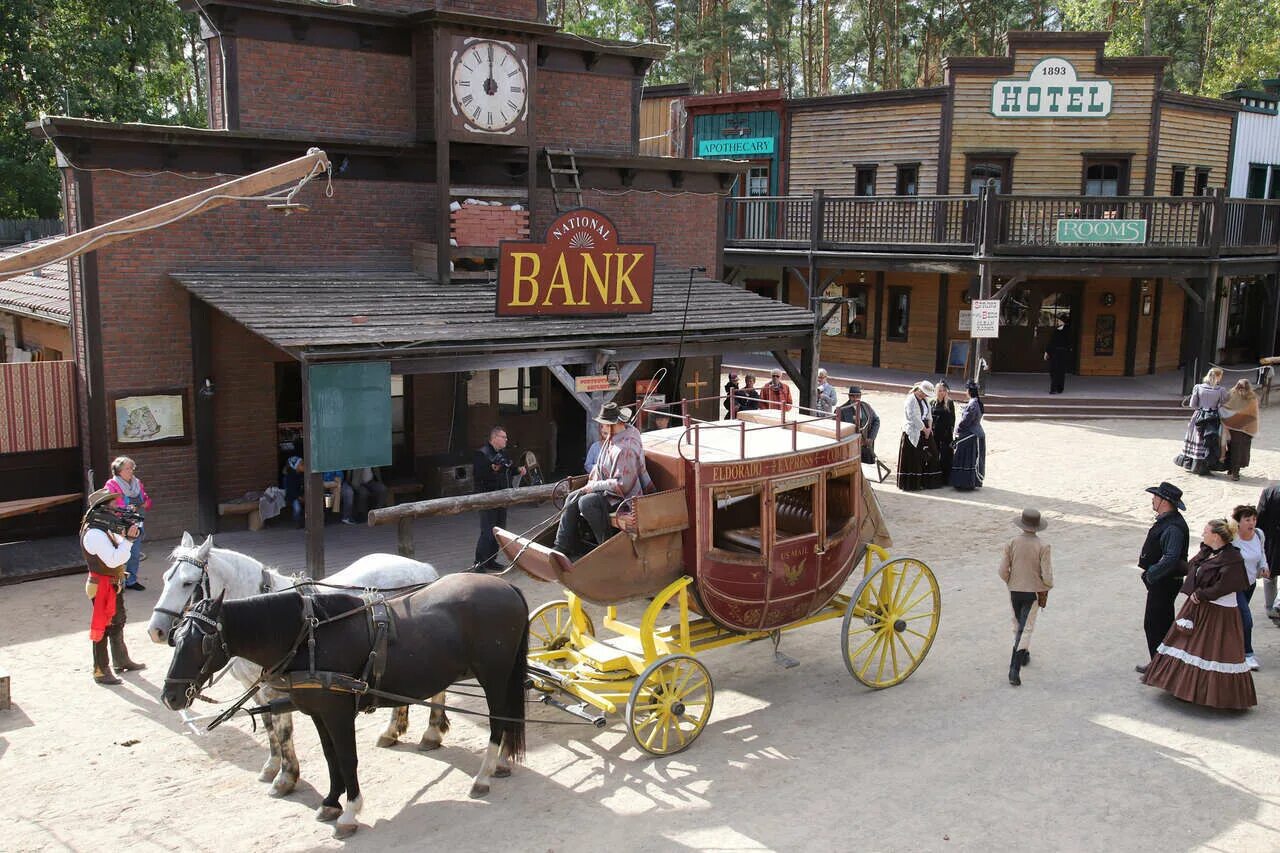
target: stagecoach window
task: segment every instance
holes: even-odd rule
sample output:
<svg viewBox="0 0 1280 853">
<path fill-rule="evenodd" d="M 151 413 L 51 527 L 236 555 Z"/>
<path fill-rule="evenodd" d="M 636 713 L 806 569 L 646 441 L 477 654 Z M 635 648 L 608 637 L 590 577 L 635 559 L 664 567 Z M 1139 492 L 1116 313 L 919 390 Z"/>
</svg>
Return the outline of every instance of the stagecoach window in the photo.
<svg viewBox="0 0 1280 853">
<path fill-rule="evenodd" d="M 760 555 L 762 551 L 762 513 L 761 488 L 756 484 L 714 490 L 712 497 L 714 505 L 712 525 L 713 544 L 715 548 L 736 553 Z"/>
<path fill-rule="evenodd" d="M 542 368 L 529 368 L 503 369 L 498 371 L 498 396 L 499 412 L 506 414 L 525 414 L 539 412 L 542 380 Z"/>
<path fill-rule="evenodd" d="M 800 536 L 812 535 L 817 532 L 815 514 L 815 482 L 810 482 L 783 490 L 780 485 L 775 492 L 774 508 L 775 522 L 775 544 Z"/>
<path fill-rule="evenodd" d="M 852 527 L 857 521 L 857 485 L 856 476 L 859 463 L 828 472 L 826 488 L 826 532 L 828 536 L 834 536 Z"/>
</svg>

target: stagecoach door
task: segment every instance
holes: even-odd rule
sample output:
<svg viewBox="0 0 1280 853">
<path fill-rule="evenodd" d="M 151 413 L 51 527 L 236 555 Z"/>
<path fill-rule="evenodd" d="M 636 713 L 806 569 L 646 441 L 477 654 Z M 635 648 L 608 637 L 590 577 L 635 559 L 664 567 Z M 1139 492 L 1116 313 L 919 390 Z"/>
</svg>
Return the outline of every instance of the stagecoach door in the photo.
<svg viewBox="0 0 1280 853">
<path fill-rule="evenodd" d="M 819 574 L 819 561 L 822 551 L 818 521 L 825 515 L 821 476 L 813 473 L 789 479 L 774 481 L 769 494 L 773 524 L 773 535 L 769 560 L 770 576 L 770 598 L 774 599 L 817 589 Z"/>
</svg>

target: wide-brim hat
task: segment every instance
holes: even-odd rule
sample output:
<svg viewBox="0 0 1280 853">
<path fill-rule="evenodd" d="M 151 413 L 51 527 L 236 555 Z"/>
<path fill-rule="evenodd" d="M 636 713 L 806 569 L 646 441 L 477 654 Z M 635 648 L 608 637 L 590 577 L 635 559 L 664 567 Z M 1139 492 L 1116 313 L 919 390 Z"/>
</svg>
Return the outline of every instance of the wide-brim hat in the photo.
<svg viewBox="0 0 1280 853">
<path fill-rule="evenodd" d="M 1183 493 L 1181 489 L 1166 481 L 1162 481 L 1158 486 L 1149 487 L 1144 491 L 1158 496 L 1168 501 L 1176 506 L 1180 510 L 1185 510 L 1186 507 L 1182 499 Z"/>
<path fill-rule="evenodd" d="M 601 412 L 593 418 L 596 422 L 608 425 L 616 424 L 624 422 L 621 415 L 621 411 L 619 407 L 616 403 L 609 403 L 602 407 Z"/>
<path fill-rule="evenodd" d="M 862 394 L 862 389 L 858 386 L 849 386 L 847 392 L 849 396 L 860 395 Z"/>
<path fill-rule="evenodd" d="M 121 496 L 117 493 L 103 488 L 95 491 L 88 496 L 86 503 L 86 509 L 91 510 L 103 504 L 115 500 Z"/>
<path fill-rule="evenodd" d="M 1047 522 L 1043 519 L 1038 509 L 1027 508 L 1022 511 L 1020 516 L 1012 522 L 1014 526 L 1028 532 L 1037 532 L 1043 530 L 1047 527 Z"/>
<path fill-rule="evenodd" d="M 922 391 L 927 397 L 933 397 L 936 393 L 936 389 L 932 382 L 926 381 L 921 381 L 914 384 L 911 389 L 913 393 L 916 390 Z"/>
</svg>

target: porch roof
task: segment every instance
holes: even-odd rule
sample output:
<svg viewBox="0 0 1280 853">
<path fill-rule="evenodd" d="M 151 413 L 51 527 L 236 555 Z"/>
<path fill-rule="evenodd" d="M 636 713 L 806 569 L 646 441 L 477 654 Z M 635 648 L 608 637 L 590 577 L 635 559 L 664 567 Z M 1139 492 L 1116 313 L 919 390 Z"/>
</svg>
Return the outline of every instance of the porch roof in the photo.
<svg viewBox="0 0 1280 853">
<path fill-rule="evenodd" d="M 70 322 L 70 300 L 68 266 L 65 261 L 48 265 L 39 269 L 0 281 L 0 311 L 16 314 L 67 327 Z M 43 244 L 60 238 L 60 235 L 41 239 L 0 249 L 0 258 L 35 248 Z"/>
<path fill-rule="evenodd" d="M 496 283 L 461 279 L 445 285 L 412 272 L 285 272 L 195 271 L 171 273 L 171 277 L 193 295 L 275 345 L 307 360 L 390 359 L 451 357 L 453 369 L 460 369 L 455 358 L 469 356 L 476 363 L 497 360 L 502 352 L 517 355 L 523 364 L 565 362 L 565 351 L 584 351 L 605 347 L 616 350 L 619 358 L 646 358 L 674 355 L 683 334 L 685 354 L 782 349 L 807 345 L 815 322 L 812 311 L 762 297 L 730 284 L 695 275 L 690 289 L 688 271 L 660 270 L 656 273 L 652 314 L 605 317 L 496 317 Z"/>
</svg>

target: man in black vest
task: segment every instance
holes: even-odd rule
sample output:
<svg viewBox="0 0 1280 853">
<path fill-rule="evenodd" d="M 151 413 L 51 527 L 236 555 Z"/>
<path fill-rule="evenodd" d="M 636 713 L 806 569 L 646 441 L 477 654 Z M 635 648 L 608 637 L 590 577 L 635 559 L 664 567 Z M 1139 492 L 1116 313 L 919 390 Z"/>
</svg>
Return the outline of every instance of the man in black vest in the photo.
<svg viewBox="0 0 1280 853">
<path fill-rule="evenodd" d="M 1257 505 L 1258 513 L 1257 530 L 1262 532 L 1265 544 L 1265 555 L 1269 566 L 1280 567 L 1280 482 L 1266 487 L 1261 494 Z M 1266 609 L 1270 618 L 1280 624 L 1280 617 L 1273 608 L 1276 602 L 1277 594 L 1276 570 L 1273 569 L 1271 577 L 1265 579 L 1264 586 Z"/>
<path fill-rule="evenodd" d="M 1174 601 L 1179 592 L 1187 570 L 1187 556 L 1190 538 L 1187 525 L 1179 510 L 1185 510 L 1181 489 L 1167 482 L 1162 482 L 1157 486 L 1144 490 L 1153 495 L 1151 504 L 1158 517 L 1149 531 L 1141 551 L 1138 563 L 1147 592 L 1144 626 L 1150 657 L 1154 657 L 1156 651 L 1175 620 Z M 1148 663 L 1135 667 L 1139 673 L 1146 673 Z"/>
<path fill-rule="evenodd" d="M 475 451 L 473 466 L 474 484 L 478 492 L 488 492 L 510 488 L 512 470 L 522 475 L 526 472 L 524 467 L 517 468 L 505 452 L 507 444 L 507 433 L 503 427 L 496 426 L 491 429 L 488 441 Z M 493 527 L 505 527 L 507 515 L 506 507 L 480 510 L 480 534 L 475 551 L 475 567 L 477 571 L 501 571 L 502 567 L 497 564 L 499 545 L 493 533 Z"/>
</svg>

